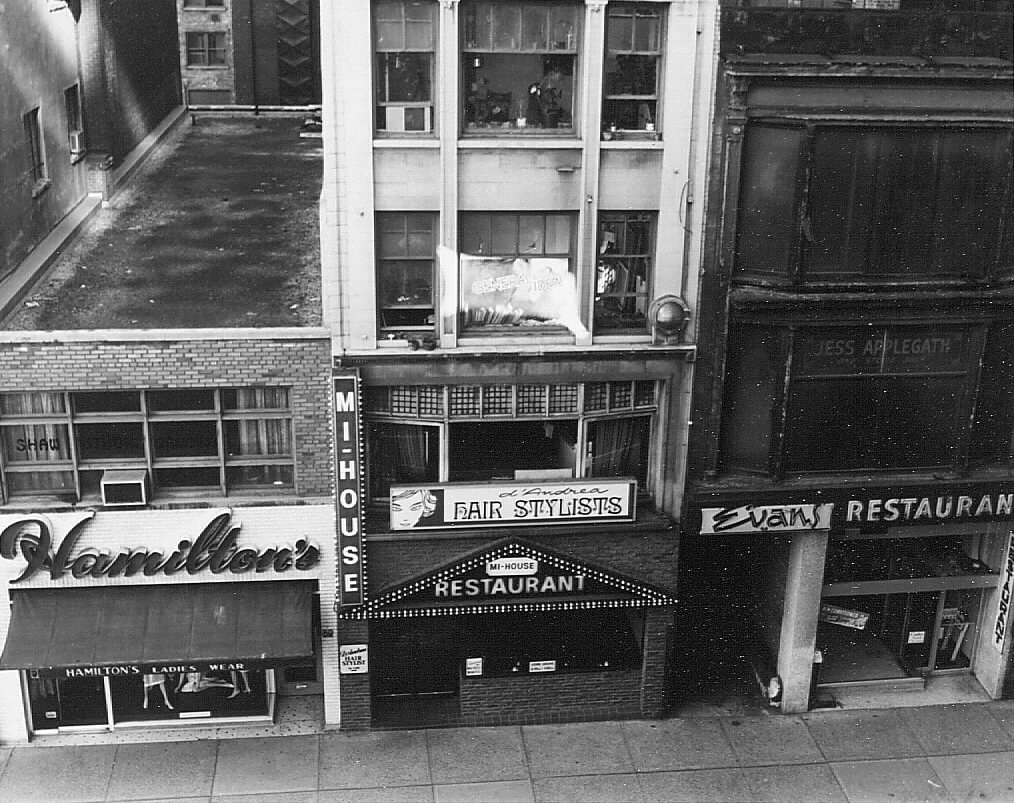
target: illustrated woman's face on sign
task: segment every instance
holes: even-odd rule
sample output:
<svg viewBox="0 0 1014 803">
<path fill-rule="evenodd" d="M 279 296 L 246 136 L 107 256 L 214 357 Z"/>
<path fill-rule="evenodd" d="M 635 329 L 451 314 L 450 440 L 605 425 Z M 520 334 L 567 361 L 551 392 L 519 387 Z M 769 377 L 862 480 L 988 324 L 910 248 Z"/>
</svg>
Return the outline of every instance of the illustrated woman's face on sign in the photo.
<svg viewBox="0 0 1014 803">
<path fill-rule="evenodd" d="M 391 504 L 391 523 L 393 529 L 402 529 L 415 527 L 422 517 L 430 515 L 435 511 L 436 500 L 432 493 L 425 489 L 406 489 L 392 495 Z"/>
</svg>

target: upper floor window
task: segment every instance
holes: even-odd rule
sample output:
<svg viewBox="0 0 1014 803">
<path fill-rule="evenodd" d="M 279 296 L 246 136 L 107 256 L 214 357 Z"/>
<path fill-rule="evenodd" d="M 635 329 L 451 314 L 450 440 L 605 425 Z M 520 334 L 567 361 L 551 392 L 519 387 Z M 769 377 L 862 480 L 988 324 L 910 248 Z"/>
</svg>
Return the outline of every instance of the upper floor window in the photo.
<svg viewBox="0 0 1014 803">
<path fill-rule="evenodd" d="M 42 128 L 40 122 L 40 109 L 36 107 L 23 116 L 23 125 L 26 149 L 28 160 L 28 174 L 34 192 L 47 182 L 48 176 L 45 154 L 45 147 Z"/>
<path fill-rule="evenodd" d="M 651 297 L 654 214 L 645 212 L 604 213 L 599 216 L 594 328 L 598 334 L 628 330 L 644 332 L 647 325 L 647 308 Z"/>
<path fill-rule="evenodd" d="M 753 123 L 747 127 L 742 168 L 736 263 L 738 272 L 784 277 L 804 282 L 908 282 L 931 279 L 984 279 L 1011 262 L 1011 130 L 983 127 L 945 128 L 819 125 L 809 130 L 797 126 Z"/>
<path fill-rule="evenodd" d="M 485 133 L 507 131 L 515 135 L 529 132 L 574 131 L 575 81 L 579 48 L 579 4 L 554 2 L 466 2 L 461 7 L 463 98 L 463 118 L 465 131 Z"/>
<path fill-rule="evenodd" d="M 371 388 L 367 395 L 368 416 L 367 437 L 369 493 L 374 500 L 388 496 L 391 484 L 594 477 L 635 477 L 643 491 L 650 488 L 653 433 L 657 432 L 660 384 L 650 380 L 624 380 L 598 383 L 444 386 L 398 386 Z"/>
<path fill-rule="evenodd" d="M 611 131 L 656 131 L 658 122 L 659 83 L 661 72 L 663 22 L 662 11 L 658 4 L 610 3 L 607 7 L 605 64 L 604 71 L 602 122 L 603 129 Z"/>
<path fill-rule="evenodd" d="M 740 324 L 731 329 L 721 440 L 722 468 L 779 475 L 839 471 L 954 469 L 970 462 L 1009 461 L 1011 452 L 1012 399 L 1004 349 L 1011 345 L 1011 328 L 1000 328 L 984 339 L 983 327 L 895 325 L 774 327 Z"/>
<path fill-rule="evenodd" d="M 373 23 L 375 62 L 376 129 L 385 132 L 428 132 L 433 130 L 433 89 L 437 35 L 436 30 L 436 3 L 423 0 L 378 0 L 373 7 L 374 19 Z"/>
<path fill-rule="evenodd" d="M 417 331 L 432 332 L 434 327 L 434 276 L 437 215 L 430 213 L 382 213 L 377 216 L 377 252 L 378 324 L 381 335 L 389 334 L 393 338 L 397 333 Z"/>
<path fill-rule="evenodd" d="M 227 62 L 226 55 L 226 34 L 222 32 L 187 32 L 186 37 L 186 50 L 187 66 L 225 66 Z"/>
<path fill-rule="evenodd" d="M 229 389 L 198 389 L 62 393 L 42 392 L 0 393 L 0 459 L 4 497 L 60 495 L 77 500 L 98 498 L 101 476 L 107 469 L 146 469 L 155 493 L 177 490 L 223 494 L 243 489 L 294 487 L 292 419 L 288 388 L 249 387 Z"/>
<path fill-rule="evenodd" d="M 461 331 L 474 330 L 519 332 L 550 326 L 572 328 L 579 317 L 575 278 L 572 269 L 574 243 L 573 216 L 569 214 L 463 213 L 460 219 L 461 255 L 459 271 Z"/>
</svg>

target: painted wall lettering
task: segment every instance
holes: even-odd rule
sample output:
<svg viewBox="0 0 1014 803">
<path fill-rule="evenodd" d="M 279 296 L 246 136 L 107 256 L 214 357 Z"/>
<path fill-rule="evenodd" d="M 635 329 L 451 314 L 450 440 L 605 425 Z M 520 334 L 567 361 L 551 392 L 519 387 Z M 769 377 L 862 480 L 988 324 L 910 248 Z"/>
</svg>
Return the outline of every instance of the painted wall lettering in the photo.
<svg viewBox="0 0 1014 803">
<path fill-rule="evenodd" d="M 1014 595 L 1014 531 L 1010 531 L 1002 573 L 1002 581 L 999 589 L 997 611 L 993 633 L 993 644 L 998 651 L 1002 652 L 1010 618 L 1012 603 L 1012 595 Z"/>
<path fill-rule="evenodd" d="M 336 463 L 336 497 L 338 528 L 339 583 L 338 594 L 339 606 L 350 606 L 362 604 L 364 600 L 363 525 L 362 510 L 363 485 L 361 452 L 362 438 L 360 408 L 360 381 L 358 373 L 334 376 Z"/>
<path fill-rule="evenodd" d="M 24 582 L 40 572 L 48 572 L 51 580 L 57 581 L 68 574 L 77 579 L 165 575 L 170 576 L 179 572 L 194 575 L 206 570 L 214 574 L 229 573 L 307 571 L 319 564 L 319 548 L 305 539 L 297 539 L 292 546 L 263 549 L 240 548 L 239 543 L 240 526 L 232 523 L 230 511 L 218 513 L 194 540 L 184 539 L 179 541 L 175 550 L 168 552 L 138 548 L 115 552 L 92 549 L 77 549 L 83 530 L 95 513 L 88 510 L 72 527 L 54 550 L 53 528 L 48 518 L 40 514 L 20 518 L 0 531 L 0 558 L 11 560 L 22 558 L 26 563 L 25 570 L 10 583 Z"/>
</svg>

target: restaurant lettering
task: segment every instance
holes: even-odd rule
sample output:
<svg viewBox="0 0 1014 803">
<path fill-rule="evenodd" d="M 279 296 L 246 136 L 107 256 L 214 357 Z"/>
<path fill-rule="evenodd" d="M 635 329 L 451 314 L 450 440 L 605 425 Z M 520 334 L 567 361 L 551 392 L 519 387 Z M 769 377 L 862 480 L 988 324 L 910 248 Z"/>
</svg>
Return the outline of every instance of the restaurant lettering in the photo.
<svg viewBox="0 0 1014 803">
<path fill-rule="evenodd" d="M 895 497 L 883 499 L 848 500 L 846 510 L 846 523 L 935 521 L 939 520 L 969 518 L 987 518 L 1010 515 L 1014 506 L 1014 492 L 976 496 L 958 495 L 927 497 Z"/>
<path fill-rule="evenodd" d="M 765 506 L 745 505 L 732 508 L 703 508 L 701 534 L 744 533 L 830 529 L 832 504 L 794 504 Z"/>
<path fill-rule="evenodd" d="M 562 575 L 564 576 L 474 578 L 437 581 L 434 587 L 435 598 L 485 597 L 526 594 L 540 594 L 583 591 L 585 582 L 584 575 Z"/>
<path fill-rule="evenodd" d="M 1002 580 L 999 590 L 999 597 L 993 635 L 993 644 L 998 651 L 1002 652 L 1006 635 L 1012 604 L 1012 594 L 1014 594 L 1014 530 L 1009 537 L 1006 552 L 1006 558 L 1002 574 Z"/>
<path fill-rule="evenodd" d="M 206 570 L 214 574 L 228 573 L 308 571 L 319 563 L 319 549 L 306 539 L 298 539 L 292 547 L 255 549 L 238 547 L 239 525 L 232 524 L 230 512 L 217 514 L 195 540 L 179 540 L 175 550 L 169 553 L 141 548 L 111 552 L 88 548 L 79 550 L 78 546 L 83 530 L 94 514 L 89 512 L 69 530 L 58 547 L 54 550 L 52 526 L 44 515 L 25 516 L 6 527 L 0 534 L 0 557 L 11 561 L 21 556 L 27 563 L 24 571 L 10 583 L 22 582 L 45 570 L 54 582 L 69 574 L 76 579 L 166 575 L 182 572 L 193 575 Z"/>
<path fill-rule="evenodd" d="M 360 453 L 361 449 L 360 392 L 358 373 L 334 378 L 335 421 L 336 433 L 336 497 L 338 524 L 339 581 L 338 600 L 341 606 L 360 605 L 364 600 L 364 584 L 362 498 L 363 492 Z"/>
</svg>

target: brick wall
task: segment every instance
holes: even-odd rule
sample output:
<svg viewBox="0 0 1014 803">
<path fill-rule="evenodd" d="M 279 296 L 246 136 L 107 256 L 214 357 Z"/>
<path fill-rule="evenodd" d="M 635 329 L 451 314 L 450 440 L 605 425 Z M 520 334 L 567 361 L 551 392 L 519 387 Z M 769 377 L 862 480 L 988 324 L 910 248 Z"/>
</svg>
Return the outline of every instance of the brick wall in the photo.
<svg viewBox="0 0 1014 803">
<path fill-rule="evenodd" d="M 475 725 L 535 724 L 561 722 L 636 718 L 640 716 L 641 678 L 638 670 L 545 675 L 510 677 L 461 678 L 460 703 L 462 724 Z"/>
<path fill-rule="evenodd" d="M 640 683 L 640 716 L 648 718 L 659 718 L 666 712 L 670 703 L 670 695 L 667 675 L 671 662 L 674 608 L 669 607 L 653 607 L 646 609 Z"/>
<path fill-rule="evenodd" d="M 325 338 L 185 339 L 157 341 L 100 340 L 49 342 L 16 338 L 0 344 L 0 370 L 4 391 L 86 391 L 90 390 L 237 387 L 259 385 L 291 387 L 297 491 L 300 496 L 318 497 L 332 494 L 330 367 L 330 342 Z"/>
<path fill-rule="evenodd" d="M 341 716 L 340 721 L 342 730 L 361 730 L 370 728 L 371 717 L 370 674 L 366 673 L 340 675 L 341 692 L 340 697 Z M 338 644 L 368 644 L 368 623 L 364 621 L 339 620 Z"/>
</svg>

